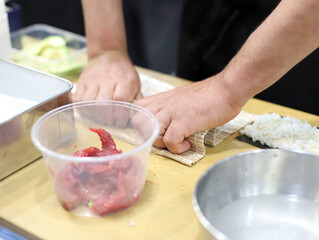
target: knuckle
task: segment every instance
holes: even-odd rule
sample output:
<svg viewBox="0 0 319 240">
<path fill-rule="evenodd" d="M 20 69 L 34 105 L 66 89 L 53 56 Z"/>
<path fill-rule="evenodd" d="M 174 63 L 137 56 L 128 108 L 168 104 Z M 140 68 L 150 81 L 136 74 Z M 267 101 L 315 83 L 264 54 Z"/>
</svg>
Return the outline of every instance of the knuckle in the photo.
<svg viewBox="0 0 319 240">
<path fill-rule="evenodd" d="M 122 101 L 129 101 L 129 98 L 126 96 L 122 94 L 114 94 L 113 96 L 113 100 Z"/>
<path fill-rule="evenodd" d="M 175 137 L 174 139 L 174 135 L 168 134 L 167 135 L 167 131 L 166 133 L 163 137 L 163 141 L 166 146 L 175 146 L 177 144 L 176 139 Z"/>
</svg>

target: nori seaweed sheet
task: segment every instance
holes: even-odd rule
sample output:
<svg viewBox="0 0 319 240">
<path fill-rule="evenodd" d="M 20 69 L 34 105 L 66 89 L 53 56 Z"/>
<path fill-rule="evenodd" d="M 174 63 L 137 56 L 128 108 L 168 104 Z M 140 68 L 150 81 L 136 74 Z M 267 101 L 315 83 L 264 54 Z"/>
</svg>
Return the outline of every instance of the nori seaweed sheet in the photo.
<svg viewBox="0 0 319 240">
<path fill-rule="evenodd" d="M 265 144 L 262 144 L 259 140 L 253 141 L 252 138 L 251 138 L 246 135 L 240 135 L 236 137 L 237 140 L 247 143 L 259 148 L 264 149 L 270 149 L 272 148 L 267 145 Z"/>
</svg>

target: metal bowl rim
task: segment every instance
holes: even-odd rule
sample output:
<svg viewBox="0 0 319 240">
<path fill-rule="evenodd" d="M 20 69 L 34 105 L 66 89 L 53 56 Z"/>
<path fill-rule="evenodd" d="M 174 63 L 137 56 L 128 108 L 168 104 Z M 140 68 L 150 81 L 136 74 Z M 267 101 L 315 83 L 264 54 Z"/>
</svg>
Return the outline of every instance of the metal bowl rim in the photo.
<svg viewBox="0 0 319 240">
<path fill-rule="evenodd" d="M 259 150 L 254 150 L 236 154 L 231 156 L 226 157 L 214 164 L 206 170 L 204 172 L 200 177 L 195 186 L 195 188 L 192 195 L 192 202 L 195 213 L 198 218 L 200 222 L 204 227 L 212 236 L 216 237 L 220 240 L 231 240 L 230 238 L 219 230 L 212 224 L 210 223 L 202 212 L 196 197 L 200 183 L 202 182 L 206 175 L 208 175 L 215 168 L 220 165 L 233 159 L 247 155 L 249 155 L 254 154 L 252 155 L 258 154 L 264 152 L 282 152 L 299 154 L 306 155 L 314 156 L 318 158 L 319 160 L 319 156 L 317 154 L 309 152 L 302 150 L 297 150 L 277 149 L 257 149 Z"/>
</svg>

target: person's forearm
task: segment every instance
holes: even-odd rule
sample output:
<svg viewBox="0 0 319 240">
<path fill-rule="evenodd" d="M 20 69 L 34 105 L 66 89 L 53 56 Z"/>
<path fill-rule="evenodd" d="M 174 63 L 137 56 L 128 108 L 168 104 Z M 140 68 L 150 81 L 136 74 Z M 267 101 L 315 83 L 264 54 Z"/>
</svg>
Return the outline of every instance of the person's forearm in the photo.
<svg viewBox="0 0 319 240">
<path fill-rule="evenodd" d="M 222 83 L 222 87 L 228 89 L 226 97 L 236 104 L 242 106 L 253 96 L 267 88 L 278 80 L 294 66 L 313 51 L 319 47 L 319 0 L 283 0 L 274 11 L 248 39 L 239 52 L 221 73 L 223 79 Z"/>
<path fill-rule="evenodd" d="M 108 50 L 118 50 L 123 52 L 127 52 L 125 29 L 123 16 L 122 5 L 122 0 L 82 0 L 83 9 L 85 22 L 85 29 L 87 40 L 88 54 L 89 58 L 93 58 Z"/>
</svg>

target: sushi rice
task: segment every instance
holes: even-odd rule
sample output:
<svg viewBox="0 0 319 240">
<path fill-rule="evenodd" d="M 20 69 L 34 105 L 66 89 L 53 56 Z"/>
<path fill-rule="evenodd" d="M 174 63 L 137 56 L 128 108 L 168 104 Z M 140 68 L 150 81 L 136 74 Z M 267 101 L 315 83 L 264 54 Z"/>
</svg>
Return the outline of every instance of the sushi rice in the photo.
<svg viewBox="0 0 319 240">
<path fill-rule="evenodd" d="M 258 140 L 262 143 L 272 148 L 286 149 L 295 150 L 301 150 L 319 154 L 319 129 L 311 125 L 307 122 L 288 116 L 283 117 L 275 113 L 271 113 L 257 116 L 252 124 L 248 125 L 242 130 L 240 132 L 251 138 L 254 142 Z"/>
</svg>

